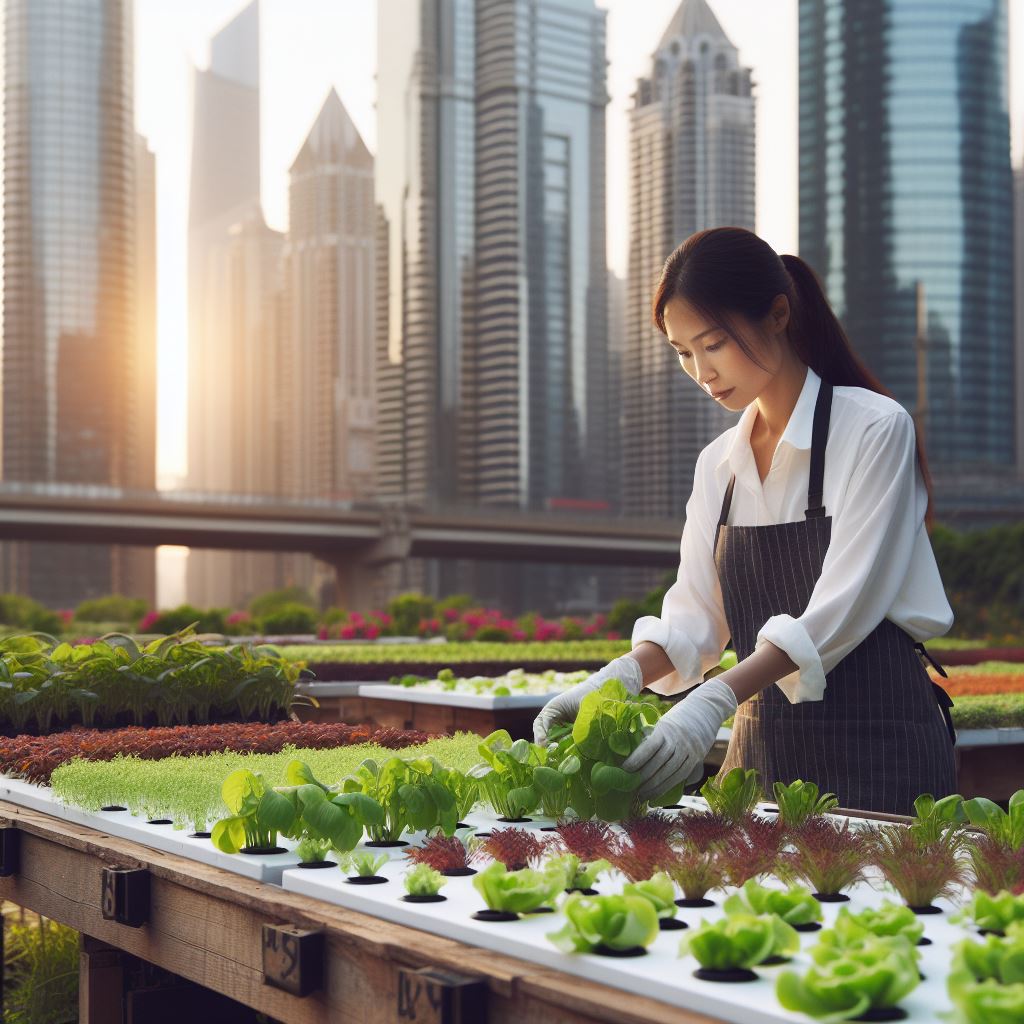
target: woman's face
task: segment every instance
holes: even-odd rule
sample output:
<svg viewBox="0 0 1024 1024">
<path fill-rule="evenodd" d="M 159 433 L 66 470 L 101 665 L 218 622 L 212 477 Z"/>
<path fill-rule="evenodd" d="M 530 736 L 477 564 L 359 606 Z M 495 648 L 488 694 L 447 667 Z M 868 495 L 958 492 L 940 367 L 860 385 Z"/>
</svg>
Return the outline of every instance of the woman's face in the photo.
<svg viewBox="0 0 1024 1024">
<path fill-rule="evenodd" d="M 782 354 L 777 335 L 771 334 L 769 325 L 777 325 L 778 319 L 772 311 L 761 325 L 737 316 L 746 340 L 762 365 L 749 358 L 727 331 L 707 321 L 682 299 L 674 297 L 665 306 L 664 319 L 668 340 L 678 354 L 681 367 L 700 387 L 729 411 L 740 411 L 756 399 L 772 380 L 782 363 Z"/>
</svg>

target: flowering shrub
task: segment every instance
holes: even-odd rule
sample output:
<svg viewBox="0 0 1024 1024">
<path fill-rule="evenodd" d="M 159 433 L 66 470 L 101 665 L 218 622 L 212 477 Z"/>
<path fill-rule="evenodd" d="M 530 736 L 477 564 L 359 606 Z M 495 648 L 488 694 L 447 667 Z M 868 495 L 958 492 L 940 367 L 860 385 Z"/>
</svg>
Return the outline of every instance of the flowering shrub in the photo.
<svg viewBox="0 0 1024 1024">
<path fill-rule="evenodd" d="M 326 617 L 317 630 L 319 639 L 372 640 L 381 636 L 414 635 L 426 639 L 443 636 L 450 641 L 524 642 L 529 641 L 547 642 L 578 639 L 621 639 L 621 634 L 608 628 L 607 616 L 600 614 L 589 618 L 571 617 L 549 620 L 536 613 L 528 613 L 515 620 L 497 609 L 474 606 L 465 608 L 445 607 L 419 618 L 411 632 L 406 635 L 401 626 L 410 624 L 407 616 L 404 623 L 382 610 L 374 610 L 364 615 L 358 612 L 345 613 L 332 608 L 332 615 Z"/>
</svg>

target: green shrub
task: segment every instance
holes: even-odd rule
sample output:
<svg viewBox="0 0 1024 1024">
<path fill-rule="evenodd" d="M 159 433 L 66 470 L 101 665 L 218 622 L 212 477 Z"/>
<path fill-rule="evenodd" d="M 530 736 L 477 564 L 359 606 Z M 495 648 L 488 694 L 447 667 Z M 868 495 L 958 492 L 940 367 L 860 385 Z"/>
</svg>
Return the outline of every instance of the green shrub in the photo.
<svg viewBox="0 0 1024 1024">
<path fill-rule="evenodd" d="M 53 635 L 60 633 L 64 627 L 63 620 L 58 613 L 44 609 L 31 615 L 27 626 L 31 630 Z"/>
<path fill-rule="evenodd" d="M 419 593 L 409 592 L 398 596 L 389 603 L 387 609 L 393 620 L 393 627 L 396 635 L 405 636 L 416 636 L 421 620 L 435 617 L 435 603 L 433 599 Z"/>
<path fill-rule="evenodd" d="M 301 605 L 314 611 L 316 603 L 305 588 L 298 586 L 290 586 L 257 596 L 250 601 L 249 610 L 253 617 L 258 620 L 286 606 Z"/>
<path fill-rule="evenodd" d="M 205 612 L 191 605 L 183 604 L 176 608 L 161 611 L 149 627 L 150 632 L 162 634 L 176 633 L 194 623 L 197 633 L 225 633 L 227 609 L 210 609 Z"/>
<path fill-rule="evenodd" d="M 0 621 L 13 629 L 21 630 L 25 629 L 55 634 L 64 627 L 60 616 L 32 598 L 16 594 L 0 594 Z"/>
<path fill-rule="evenodd" d="M 259 625 L 262 632 L 267 635 L 282 634 L 302 634 L 314 632 L 317 624 L 314 610 L 300 603 L 289 603 L 281 606 L 259 619 Z"/>
<path fill-rule="evenodd" d="M 78 605 L 75 611 L 75 621 L 82 623 L 101 623 L 118 622 L 135 624 L 146 614 L 147 602 L 143 599 L 132 598 L 121 595 L 110 595 L 104 597 L 85 600 Z"/>
<path fill-rule="evenodd" d="M 70 928 L 50 920 L 29 915 L 25 921 L 10 920 L 6 925 L 3 955 L 5 967 L 3 1021 L 7 1024 L 63 1024 L 77 1019 L 79 960 L 78 933 Z"/>
<path fill-rule="evenodd" d="M 488 625 L 480 628 L 476 633 L 474 637 L 474 641 L 479 642 L 507 642 L 512 638 L 506 629 L 493 625 Z"/>
<path fill-rule="evenodd" d="M 582 639 L 584 635 L 582 624 L 577 620 L 570 617 L 563 617 L 560 621 L 563 631 L 563 639 L 568 640 L 577 640 Z"/>
<path fill-rule="evenodd" d="M 336 606 L 330 606 L 320 617 L 320 622 L 327 626 L 335 625 L 347 621 L 348 615 L 347 610 L 342 607 Z"/>
</svg>

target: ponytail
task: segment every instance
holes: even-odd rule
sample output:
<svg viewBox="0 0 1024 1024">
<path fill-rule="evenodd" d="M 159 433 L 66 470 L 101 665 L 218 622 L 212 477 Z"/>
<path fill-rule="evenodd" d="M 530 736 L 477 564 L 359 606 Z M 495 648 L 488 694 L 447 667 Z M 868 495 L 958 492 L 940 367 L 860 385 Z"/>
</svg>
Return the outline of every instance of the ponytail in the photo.
<svg viewBox="0 0 1024 1024">
<path fill-rule="evenodd" d="M 672 298 L 682 298 L 710 322 L 725 328 L 749 358 L 761 365 L 736 322 L 737 315 L 759 323 L 768 313 L 776 296 L 786 294 L 790 304 L 789 339 L 795 354 L 828 385 L 860 387 L 888 397 L 893 397 L 859 359 L 827 299 L 816 272 L 797 255 L 777 255 L 769 245 L 752 232 L 735 226 L 704 230 L 692 235 L 667 258 L 653 301 L 653 322 L 665 334 L 664 311 Z M 932 483 L 920 437 L 916 439 L 917 459 L 928 495 L 926 525 L 932 528 Z"/>
</svg>

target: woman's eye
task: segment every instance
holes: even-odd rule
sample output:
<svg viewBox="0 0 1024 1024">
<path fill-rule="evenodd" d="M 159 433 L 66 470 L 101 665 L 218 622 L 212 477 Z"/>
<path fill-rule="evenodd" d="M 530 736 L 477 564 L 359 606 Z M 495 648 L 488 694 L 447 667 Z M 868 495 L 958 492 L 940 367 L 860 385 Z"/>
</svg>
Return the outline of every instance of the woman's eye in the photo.
<svg viewBox="0 0 1024 1024">
<path fill-rule="evenodd" d="M 725 338 L 712 345 L 710 345 L 704 349 L 705 353 L 710 353 L 715 352 L 722 348 L 727 342 L 729 338 Z M 690 359 L 692 355 L 689 351 L 678 351 L 678 355 L 680 360 Z"/>
</svg>

